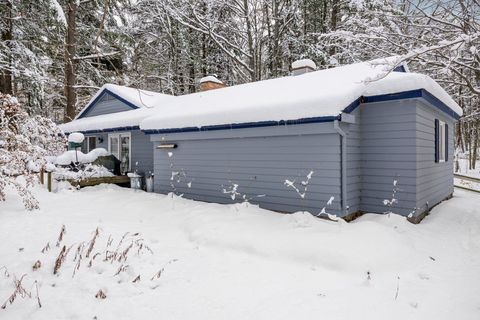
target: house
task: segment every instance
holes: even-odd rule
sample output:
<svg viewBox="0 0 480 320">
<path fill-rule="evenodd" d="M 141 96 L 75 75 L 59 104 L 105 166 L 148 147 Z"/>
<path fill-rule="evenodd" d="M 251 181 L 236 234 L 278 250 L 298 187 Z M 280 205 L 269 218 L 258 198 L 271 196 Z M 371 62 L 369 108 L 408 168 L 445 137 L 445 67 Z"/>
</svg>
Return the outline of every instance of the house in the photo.
<svg viewBox="0 0 480 320">
<path fill-rule="evenodd" d="M 153 146 L 149 137 L 139 130 L 140 121 L 160 110 L 158 107 L 175 97 L 169 95 L 110 84 L 106 84 L 100 89 L 73 121 L 59 126 L 65 133 L 78 132 L 84 133 L 85 139 L 81 150 L 85 153 L 99 147 L 107 149 L 121 161 L 121 169 L 124 173 L 135 170 L 142 174 L 153 172 Z"/>
<path fill-rule="evenodd" d="M 410 217 L 412 221 L 418 221 L 435 205 L 453 194 L 453 166 L 454 126 L 463 111 L 442 88 L 428 76 L 409 72 L 405 65 L 398 66 L 394 72 L 387 72 L 384 60 L 361 63 L 314 72 L 311 61 L 296 62 L 292 76 L 223 88 L 183 96 L 173 100 L 162 109 L 162 113 L 145 118 L 140 124 L 141 130 L 150 136 L 154 146 L 155 192 L 167 193 L 173 190 L 187 198 L 211 202 L 228 203 L 247 200 L 268 209 L 284 212 L 308 211 L 316 215 L 324 210 L 342 217 L 353 217 L 363 212 L 382 213 L 392 211 Z"/>
<path fill-rule="evenodd" d="M 95 146 L 107 146 L 115 154 L 118 139 L 122 139 L 122 132 L 131 133 L 130 164 L 135 161 L 146 164 L 143 171 L 153 171 L 155 175 L 154 190 L 160 193 L 174 192 L 195 200 L 223 203 L 248 201 L 264 208 L 282 212 L 308 211 L 316 215 L 324 211 L 349 219 L 363 212 L 384 213 L 390 211 L 410 217 L 411 221 L 418 222 L 435 205 L 451 196 L 453 192 L 453 152 L 455 123 L 462 114 L 462 110 L 438 84 L 426 75 L 410 73 L 406 65 L 400 64 L 390 73 L 394 59 L 390 58 L 318 71 L 311 60 L 296 61 L 292 66 L 292 76 L 227 87 L 213 77 L 202 78 L 200 92 L 177 97 L 148 92 L 132 89 L 107 85 L 92 100 L 73 122 L 62 126 L 66 132 L 81 131 L 96 140 Z"/>
</svg>

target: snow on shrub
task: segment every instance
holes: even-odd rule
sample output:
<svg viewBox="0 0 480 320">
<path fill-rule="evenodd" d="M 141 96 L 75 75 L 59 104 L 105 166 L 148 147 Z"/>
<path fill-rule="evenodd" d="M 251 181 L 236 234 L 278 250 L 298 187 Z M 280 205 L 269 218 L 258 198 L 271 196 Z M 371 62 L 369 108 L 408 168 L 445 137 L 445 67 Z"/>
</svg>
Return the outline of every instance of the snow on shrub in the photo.
<svg viewBox="0 0 480 320">
<path fill-rule="evenodd" d="M 5 189 L 9 186 L 14 187 L 22 199 L 25 208 L 31 210 L 39 207 L 38 202 L 30 191 L 30 187 L 35 183 L 35 173 L 44 168 L 47 164 L 46 157 L 57 154 L 65 148 L 65 138 L 63 134 L 56 125 L 49 119 L 39 116 L 31 116 L 25 112 L 19 104 L 16 98 L 6 95 L 0 93 L 0 201 L 4 201 L 6 197 Z M 24 182 L 18 178 L 23 176 Z"/>
<path fill-rule="evenodd" d="M 111 154 L 104 148 L 97 148 L 90 151 L 89 153 L 85 154 L 83 152 L 74 150 L 69 150 L 58 156 L 55 160 L 55 164 L 63 166 L 70 165 L 73 161 L 73 163 L 78 162 L 84 164 L 90 163 L 95 161 L 98 157 L 103 156 L 107 156 Z"/>
<path fill-rule="evenodd" d="M 77 171 L 73 171 L 69 168 L 65 168 L 59 167 L 55 168 L 53 176 L 56 180 L 78 180 L 76 181 L 83 180 L 89 178 L 110 177 L 115 175 L 106 168 L 102 166 L 90 164 L 87 164 L 85 167 Z"/>
</svg>

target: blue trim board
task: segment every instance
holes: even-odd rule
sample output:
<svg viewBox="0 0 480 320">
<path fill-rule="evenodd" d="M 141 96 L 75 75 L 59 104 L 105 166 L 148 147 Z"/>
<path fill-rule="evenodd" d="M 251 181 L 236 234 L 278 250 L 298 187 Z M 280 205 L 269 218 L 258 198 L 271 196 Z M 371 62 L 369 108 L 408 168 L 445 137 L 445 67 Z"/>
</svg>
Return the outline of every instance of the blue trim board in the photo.
<svg viewBox="0 0 480 320">
<path fill-rule="evenodd" d="M 87 107 L 78 117 L 77 119 L 80 119 L 86 116 L 91 109 L 95 106 L 97 102 L 107 94 L 108 94 L 127 105 L 133 109 L 138 109 L 139 107 L 126 100 L 120 96 L 114 93 L 107 89 L 103 89 L 103 90 Z"/>
</svg>

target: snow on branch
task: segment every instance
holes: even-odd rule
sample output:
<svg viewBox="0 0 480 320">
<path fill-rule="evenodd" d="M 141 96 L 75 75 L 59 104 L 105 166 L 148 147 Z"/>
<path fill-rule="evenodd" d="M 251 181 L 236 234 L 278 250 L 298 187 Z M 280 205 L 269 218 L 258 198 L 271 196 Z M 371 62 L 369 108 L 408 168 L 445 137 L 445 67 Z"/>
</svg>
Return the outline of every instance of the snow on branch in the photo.
<svg viewBox="0 0 480 320">
<path fill-rule="evenodd" d="M 26 113 L 18 103 L 17 99 L 8 95 L 4 95 L 0 93 L 0 201 L 5 201 L 7 187 L 13 187 L 20 196 L 24 204 L 25 208 L 30 210 L 39 208 L 39 204 L 31 192 L 30 187 L 35 183 L 36 173 L 46 168 L 47 164 L 46 157 L 54 155 L 64 148 L 65 144 L 65 139 L 63 134 L 51 120 L 38 116 L 31 116 Z"/>
<path fill-rule="evenodd" d="M 112 51 L 114 52 L 99 53 L 83 56 L 78 56 L 74 57 L 74 60 L 83 60 L 96 59 L 113 56 L 117 55 L 120 53 L 117 51 Z"/>
</svg>

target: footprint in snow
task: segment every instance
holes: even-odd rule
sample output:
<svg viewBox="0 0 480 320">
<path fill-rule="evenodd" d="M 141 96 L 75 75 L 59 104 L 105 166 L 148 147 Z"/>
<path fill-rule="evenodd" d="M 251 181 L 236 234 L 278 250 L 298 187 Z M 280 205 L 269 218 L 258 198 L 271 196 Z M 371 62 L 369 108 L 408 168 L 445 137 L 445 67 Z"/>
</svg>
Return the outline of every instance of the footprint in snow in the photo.
<svg viewBox="0 0 480 320">
<path fill-rule="evenodd" d="M 419 273 L 418 276 L 421 280 L 429 280 L 430 278 L 430 276 L 426 274 L 422 273 Z"/>
</svg>

